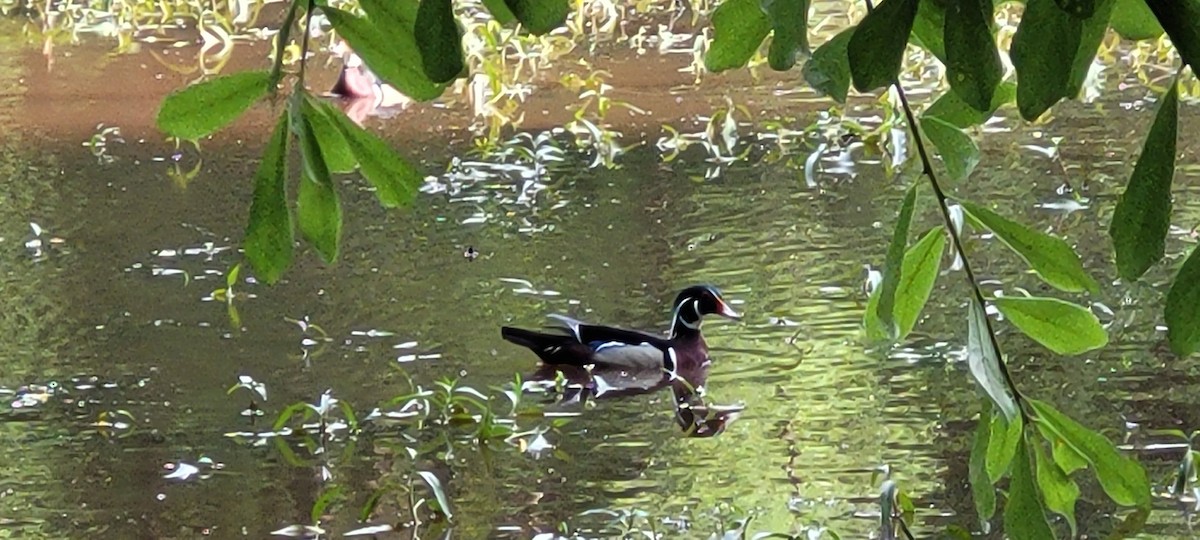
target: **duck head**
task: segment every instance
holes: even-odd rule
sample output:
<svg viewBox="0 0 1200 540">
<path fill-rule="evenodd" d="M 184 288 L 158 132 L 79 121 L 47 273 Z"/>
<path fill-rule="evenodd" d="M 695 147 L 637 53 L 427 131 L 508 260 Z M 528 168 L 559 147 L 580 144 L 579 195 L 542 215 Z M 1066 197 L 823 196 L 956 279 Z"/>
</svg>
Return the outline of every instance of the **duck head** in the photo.
<svg viewBox="0 0 1200 540">
<path fill-rule="evenodd" d="M 741 315 L 731 308 L 723 299 L 719 291 L 714 287 L 706 285 L 695 285 L 685 289 L 678 294 L 674 302 L 674 310 L 671 331 L 672 339 L 684 333 L 700 331 L 703 315 L 715 314 L 731 319 L 740 319 Z"/>
</svg>

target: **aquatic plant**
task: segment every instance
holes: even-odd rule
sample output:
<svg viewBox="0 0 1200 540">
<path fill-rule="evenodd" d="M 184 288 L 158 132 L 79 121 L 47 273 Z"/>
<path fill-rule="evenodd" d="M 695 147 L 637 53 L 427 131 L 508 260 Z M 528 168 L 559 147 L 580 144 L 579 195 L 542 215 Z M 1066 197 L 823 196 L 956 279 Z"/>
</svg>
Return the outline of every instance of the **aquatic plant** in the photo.
<svg viewBox="0 0 1200 540">
<path fill-rule="evenodd" d="M 1197 484 L 1196 461 L 1200 454 L 1200 450 L 1196 450 L 1196 442 L 1200 435 L 1200 429 L 1187 433 L 1180 429 L 1155 429 L 1149 430 L 1148 435 L 1166 436 L 1174 439 L 1175 443 L 1168 443 L 1173 447 L 1179 447 L 1183 449 L 1183 454 L 1178 463 L 1174 477 L 1169 486 L 1169 495 L 1182 499 L 1188 495 L 1189 488 L 1193 493 L 1194 502 L 1200 503 L 1200 488 Z"/>
<path fill-rule="evenodd" d="M 256 396 L 261 398 L 263 402 L 267 402 L 267 391 L 266 384 L 256 380 L 252 377 L 247 375 L 239 375 L 237 383 L 233 385 L 227 390 L 226 395 L 232 395 L 240 389 L 243 389 L 250 394 L 248 408 L 241 413 L 250 418 L 252 423 L 264 414 L 255 398 Z"/>
<path fill-rule="evenodd" d="M 360 418 L 348 401 L 334 397 L 333 391 L 326 391 L 311 402 L 301 401 L 281 409 L 269 432 L 235 432 L 227 435 L 257 445 L 271 441 L 286 462 L 296 467 L 313 468 L 321 480 L 321 492 L 312 505 L 309 523 L 294 524 L 273 533 L 288 536 L 307 536 L 324 530 L 323 522 L 333 506 L 345 506 L 349 497 L 335 472 L 355 459 L 355 446 L 364 438 L 376 442 L 391 438 L 398 442 L 396 455 L 448 465 L 462 449 L 478 451 L 496 442 L 537 457 L 540 452 L 555 453 L 544 435 L 565 425 L 571 419 L 562 415 L 550 418 L 535 406 L 525 406 L 521 395 L 524 383 L 519 375 L 509 384 L 493 388 L 490 394 L 448 378 L 435 381 L 430 389 L 414 382 L 404 370 L 397 368 L 398 375 L 408 383 L 409 390 L 386 401 Z M 345 533 L 348 537 L 401 529 L 420 530 L 428 524 L 453 520 L 452 503 L 442 479 L 434 472 L 416 467 L 374 489 L 357 514 L 362 527 Z M 257 393 L 258 383 L 244 376 L 230 389 L 247 388 Z M 518 421 L 547 423 L 522 430 L 517 428 Z M 381 513 L 381 504 L 388 501 L 388 513 Z M 402 522 L 396 523 L 396 511 L 400 510 Z M 508 412 L 500 412 L 508 401 Z"/>
<path fill-rule="evenodd" d="M 225 277 L 225 287 L 218 288 L 213 290 L 210 295 L 202 299 L 204 301 L 214 301 L 224 303 L 226 306 L 227 313 L 232 328 L 237 329 L 241 327 L 241 318 L 236 306 L 236 301 L 243 298 L 252 298 L 253 295 L 236 290 L 241 268 L 241 264 L 235 264 L 228 272 Z"/>
</svg>

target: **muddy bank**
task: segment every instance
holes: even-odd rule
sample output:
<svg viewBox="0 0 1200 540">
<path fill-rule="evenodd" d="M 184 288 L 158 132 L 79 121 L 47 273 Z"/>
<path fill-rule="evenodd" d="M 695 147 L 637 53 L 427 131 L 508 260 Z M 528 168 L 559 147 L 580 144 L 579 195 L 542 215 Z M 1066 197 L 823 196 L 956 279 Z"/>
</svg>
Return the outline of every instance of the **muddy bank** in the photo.
<svg viewBox="0 0 1200 540">
<path fill-rule="evenodd" d="M 631 106 L 614 105 L 603 119 L 590 112 L 585 115 L 588 120 L 622 133 L 622 144 L 658 138 L 663 124 L 693 132 L 714 110 L 727 108 L 730 102 L 746 108 L 755 118 L 802 116 L 828 107 L 832 102 L 817 97 L 801 82 L 799 70 L 779 74 L 765 68 L 704 75 L 697 84 L 690 54 L 647 51 L 642 55 L 625 44 L 611 43 L 590 54 L 582 46 L 538 74 L 516 116 L 521 122 L 508 125 L 508 129 L 544 130 L 571 123 L 583 101 L 577 91 L 560 82 L 572 74 L 582 78 L 604 71 L 608 99 Z M 151 141 L 164 138 L 153 124 L 161 100 L 169 93 L 198 79 L 197 61 L 201 46 L 174 47 L 168 44 L 146 43 L 127 55 L 107 52 L 108 39 L 86 37 L 76 46 L 57 46 L 47 52 L 34 38 L 16 47 L 15 60 L 1 76 L 13 99 L 10 127 L 46 138 L 83 141 L 93 136 L 96 125 L 118 126 L 126 139 Z M 475 116 L 465 80 L 433 102 L 414 104 L 370 116 L 366 122 L 398 142 L 431 141 L 466 142 L 484 131 L 485 118 Z M 275 113 L 273 104 L 263 103 L 214 138 L 219 145 L 264 136 Z M 267 42 L 239 43 L 221 72 L 269 68 Z M 320 52 L 309 62 L 310 91 L 325 92 L 335 83 L 340 63 L 325 52 Z"/>
</svg>

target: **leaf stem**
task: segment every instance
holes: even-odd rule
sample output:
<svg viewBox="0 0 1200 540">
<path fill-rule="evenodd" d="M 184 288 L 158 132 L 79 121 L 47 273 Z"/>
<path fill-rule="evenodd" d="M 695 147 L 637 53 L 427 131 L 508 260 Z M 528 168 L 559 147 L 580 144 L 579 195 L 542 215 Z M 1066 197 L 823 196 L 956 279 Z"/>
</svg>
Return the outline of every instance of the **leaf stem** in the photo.
<svg viewBox="0 0 1200 540">
<path fill-rule="evenodd" d="M 311 20 L 314 8 L 315 0 L 307 0 L 303 38 L 301 44 L 301 52 L 298 84 L 300 89 L 304 89 L 304 84 L 305 69 L 307 62 L 307 55 L 310 38 Z M 299 3 L 300 0 L 294 0 L 295 3 Z"/>
<path fill-rule="evenodd" d="M 901 517 L 897 517 L 896 521 L 899 525 L 902 533 L 903 533 L 906 540 L 915 540 L 913 535 L 907 525 L 902 516 Z"/>
<path fill-rule="evenodd" d="M 282 77 L 283 57 L 287 44 L 291 28 L 295 21 L 299 5 L 302 0 L 292 0 L 290 7 L 281 26 L 281 30 L 277 35 L 277 39 L 275 59 L 269 81 L 269 89 L 273 94 L 278 83 Z M 306 27 L 306 37 L 307 35 L 307 25 Z"/>
<path fill-rule="evenodd" d="M 922 174 L 928 178 L 936 199 L 953 246 L 962 261 L 962 266 L 975 300 L 985 312 L 983 317 L 990 345 L 998 361 L 1000 371 L 1017 404 L 1023 421 L 1028 424 L 1031 419 L 1025 408 L 1025 398 L 1016 385 L 1004 361 L 992 321 L 986 314 L 987 303 L 965 251 L 959 234 L 955 227 L 949 210 L 948 199 L 941 187 L 932 166 L 932 162 L 926 149 L 919 126 L 899 78 L 891 82 L 901 102 L 909 128 L 913 135 L 922 167 Z M 868 11 L 875 9 L 872 0 L 866 0 Z"/>
</svg>

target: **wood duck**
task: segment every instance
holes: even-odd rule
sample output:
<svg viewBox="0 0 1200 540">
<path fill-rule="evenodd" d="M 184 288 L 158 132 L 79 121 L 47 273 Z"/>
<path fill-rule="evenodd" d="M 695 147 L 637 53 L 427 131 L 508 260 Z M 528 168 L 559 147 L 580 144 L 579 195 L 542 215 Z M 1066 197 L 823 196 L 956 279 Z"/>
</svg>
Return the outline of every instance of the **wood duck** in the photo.
<svg viewBox="0 0 1200 540">
<path fill-rule="evenodd" d="M 708 349 L 701 333 L 702 317 L 710 313 L 737 320 L 741 316 L 725 302 L 717 288 L 705 285 L 696 285 L 681 291 L 675 299 L 670 333 L 666 338 L 633 330 L 588 324 L 560 315 L 551 315 L 562 324 L 563 333 L 545 333 L 510 327 L 502 327 L 501 336 L 507 341 L 529 348 L 547 365 L 592 366 L 598 369 L 665 370 L 669 372 L 698 369 L 709 362 Z"/>
</svg>

